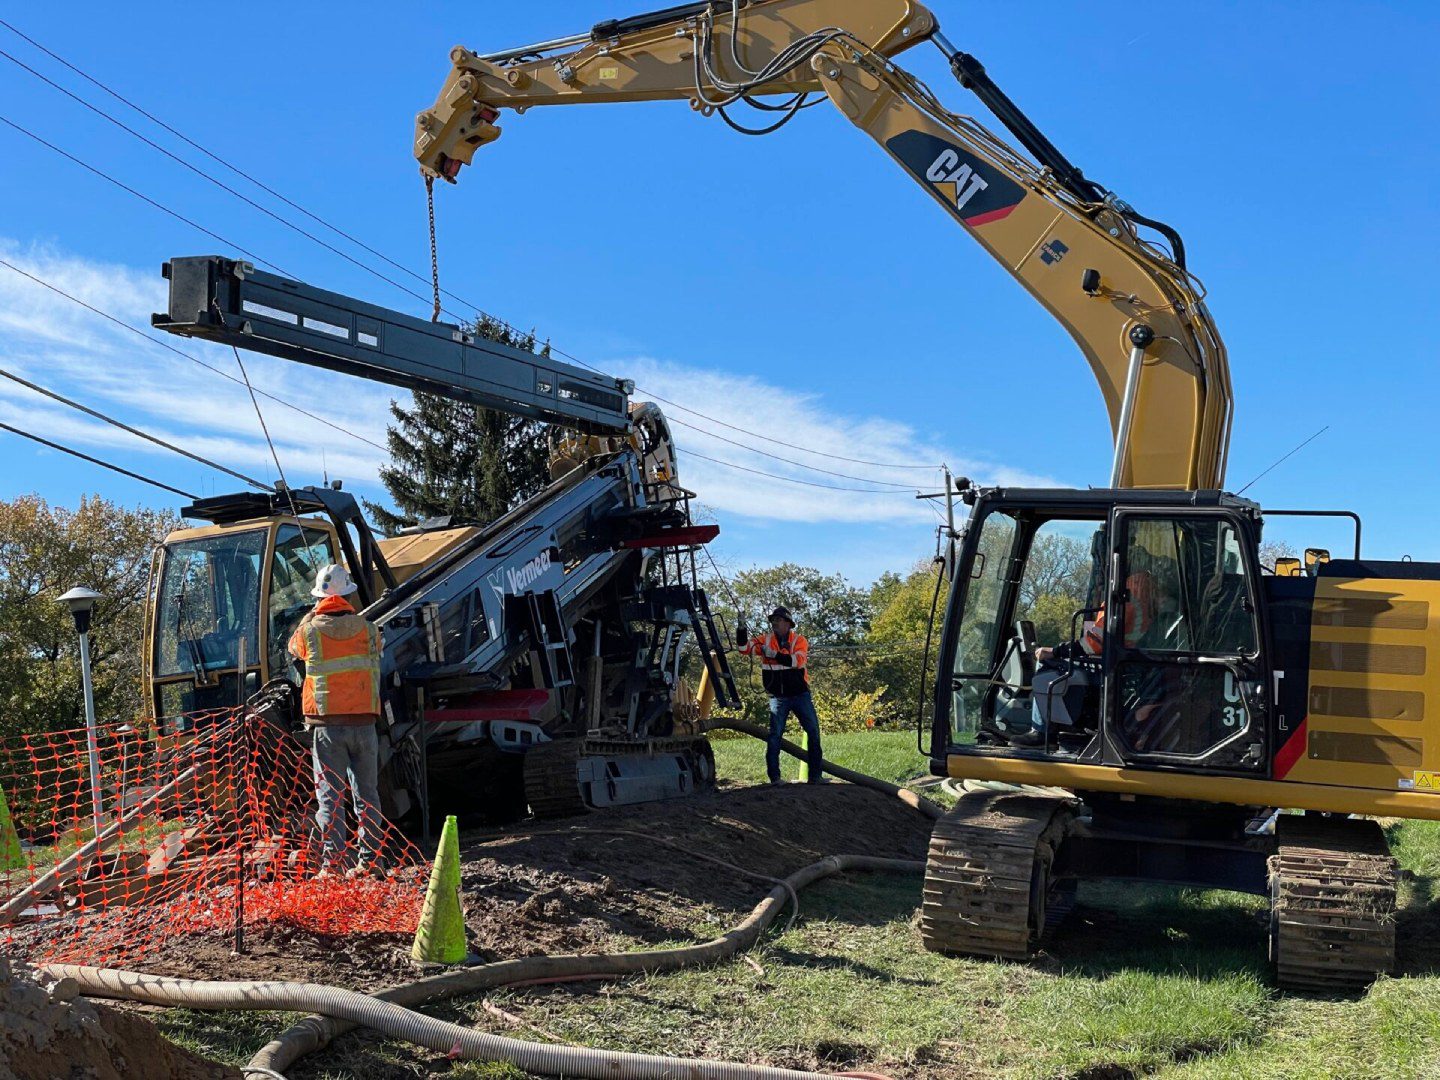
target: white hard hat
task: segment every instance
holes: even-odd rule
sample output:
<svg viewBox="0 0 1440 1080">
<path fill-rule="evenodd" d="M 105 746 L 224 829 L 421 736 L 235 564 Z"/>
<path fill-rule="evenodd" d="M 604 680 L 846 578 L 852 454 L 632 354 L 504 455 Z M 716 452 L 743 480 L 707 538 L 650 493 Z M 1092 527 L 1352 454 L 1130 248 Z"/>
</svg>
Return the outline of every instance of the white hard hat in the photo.
<svg viewBox="0 0 1440 1080">
<path fill-rule="evenodd" d="M 316 575 L 315 584 L 311 591 L 311 595 L 316 597 L 345 596 L 355 592 L 357 587 L 346 569 L 342 565 L 332 563 L 321 568 Z"/>
</svg>

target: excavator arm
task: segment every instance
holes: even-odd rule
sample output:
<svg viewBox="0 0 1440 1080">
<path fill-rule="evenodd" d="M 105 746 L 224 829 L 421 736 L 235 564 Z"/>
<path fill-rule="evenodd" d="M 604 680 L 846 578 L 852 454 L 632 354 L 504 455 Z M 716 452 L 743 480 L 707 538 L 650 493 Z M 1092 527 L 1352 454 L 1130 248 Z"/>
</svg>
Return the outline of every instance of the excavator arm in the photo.
<svg viewBox="0 0 1440 1080">
<path fill-rule="evenodd" d="M 1184 252 L 1176 232 L 1134 211 L 1071 165 L 990 79 L 978 61 L 947 43 L 932 12 L 906 0 L 753 0 L 749 3 L 696 3 L 599 25 L 586 34 L 483 56 L 460 47 L 451 52 L 452 70 L 434 106 L 417 117 L 416 155 L 425 174 L 453 181 L 479 148 L 499 138 L 501 108 L 523 113 L 533 106 L 670 99 L 685 100 L 701 115 L 719 113 L 736 128 L 728 110 L 744 101 L 788 119 L 818 91 L 878 144 L 1065 327 L 1081 348 L 1104 397 L 1115 443 L 1111 487 L 1195 490 L 1223 486 L 1233 400 L 1225 348 L 1206 309 L 1200 284 L 1183 268 Z M 960 83 L 975 91 L 1034 159 L 1022 155 L 970 117 L 948 111 L 923 83 L 893 62 L 893 56 L 928 39 L 941 48 Z M 1141 227 L 1155 229 L 1169 240 L 1170 251 L 1141 235 Z M 781 104 L 761 99 L 790 94 Z"/>
</svg>

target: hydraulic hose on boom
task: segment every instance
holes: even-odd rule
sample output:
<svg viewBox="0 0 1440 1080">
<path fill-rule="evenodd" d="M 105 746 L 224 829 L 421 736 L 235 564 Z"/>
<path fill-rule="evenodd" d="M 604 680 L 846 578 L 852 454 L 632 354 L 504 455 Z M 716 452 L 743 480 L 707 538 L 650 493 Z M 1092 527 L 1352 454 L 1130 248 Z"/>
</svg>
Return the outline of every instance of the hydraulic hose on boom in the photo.
<svg viewBox="0 0 1440 1080">
<path fill-rule="evenodd" d="M 872 138 L 1065 327 L 1086 357 L 1107 406 L 1115 448 L 1110 486 L 1188 490 L 1223 485 L 1233 402 L 1225 348 L 1203 301 L 1203 289 L 1184 267 L 1184 249 L 1176 230 L 1137 212 L 1070 163 L 992 80 L 978 61 L 949 44 L 930 10 L 906 0 L 756 0 L 750 3 L 696 3 L 598 24 L 588 33 L 482 56 L 460 46 L 451 51 L 452 70 L 433 107 L 418 115 L 415 152 L 424 173 L 453 182 L 478 149 L 498 139 L 501 108 L 522 113 L 534 106 L 654 100 L 685 100 L 701 115 L 720 114 L 731 127 L 762 134 L 782 125 L 807 104 L 806 94 L 821 93 Z M 957 78 L 989 107 L 1034 160 L 1011 148 L 970 117 L 948 111 L 927 87 L 892 59 L 925 40 L 940 48 Z M 745 129 L 727 111 L 743 101 L 780 115 L 764 129 Z M 1141 235 L 1143 226 L 1166 238 L 1169 250 Z"/>
</svg>

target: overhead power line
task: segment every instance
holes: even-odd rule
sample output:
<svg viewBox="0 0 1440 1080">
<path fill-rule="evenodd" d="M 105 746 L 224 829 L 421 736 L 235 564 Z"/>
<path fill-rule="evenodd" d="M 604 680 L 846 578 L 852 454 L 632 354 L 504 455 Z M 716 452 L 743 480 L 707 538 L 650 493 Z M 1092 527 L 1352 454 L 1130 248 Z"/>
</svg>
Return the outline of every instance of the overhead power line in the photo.
<svg viewBox="0 0 1440 1080">
<path fill-rule="evenodd" d="M 879 468 L 896 469 L 908 469 L 932 471 L 941 468 L 941 464 L 923 464 L 882 462 L 852 457 L 821 451 L 795 444 L 788 444 L 794 449 L 820 457 Z M 637 391 L 660 402 L 742 434 L 761 439 L 769 439 L 773 437 L 732 424 L 637 386 Z M 595 371 L 599 370 L 552 346 L 552 351 Z M 807 465 L 802 466 L 820 472 L 826 471 Z"/>
<path fill-rule="evenodd" d="M 57 83 L 10 53 L 0 48 L 0 55 L 53 88 L 193 173 L 267 216 L 370 274 L 418 299 L 427 299 L 419 293 L 382 273 L 280 215 L 174 153 L 72 91 Z"/>
<path fill-rule="evenodd" d="M 50 448 L 136 480 L 195 501 L 199 496 L 119 466 L 2 422 L 0 422 L 0 429 Z"/>
<path fill-rule="evenodd" d="M 1 18 L 1 25 L 33 47 L 213 161 L 396 270 L 428 285 L 429 279 L 310 210 L 198 142 Z M 197 175 L 317 244 L 416 299 L 428 303 L 431 299 L 391 278 L 281 216 L 160 145 L 97 106 L 1 49 L 0 54 L 47 84 Z M 794 449 L 821 458 L 886 469 L 931 470 L 939 465 L 879 461 L 849 456 L 792 444 Z M 730 423 L 638 386 L 637 392 L 689 414 L 753 438 L 765 439 L 769 436 Z M 443 294 L 466 308 L 518 334 L 514 325 L 452 292 L 441 289 Z M 551 351 L 589 370 L 600 372 L 599 368 L 552 344 Z M 781 458 L 796 466 L 829 475 L 845 476 L 804 463 Z M 175 217 L 179 215 L 129 188 L 132 193 Z M 8 120 L 11 126 L 63 154 L 50 144 Z M 253 258 L 287 276 L 295 276 L 252 254 Z M 84 166 L 123 187 L 119 182 L 88 165 Z M 199 226 L 195 226 L 223 243 L 230 243 Z M 452 317 L 464 322 L 465 317 L 445 308 Z M 245 249 L 233 244 L 236 250 L 249 254 Z M 866 481 L 883 485 L 886 481 Z"/>
<path fill-rule="evenodd" d="M 44 279 L 0 258 L 0 265 L 53 292 L 71 302 L 147 341 L 238 385 L 245 386 L 241 379 L 178 348 L 163 339 L 153 336 L 112 314 L 96 307 Z M 256 388 L 255 393 L 339 432 L 382 451 L 389 452 L 386 447 L 337 423 L 262 389 Z"/>
<path fill-rule="evenodd" d="M 0 369 L 0 376 L 8 379 L 33 391 L 151 443 L 238 479 L 262 490 L 274 491 L 272 486 L 140 430 L 117 419 L 23 378 L 7 370 Z"/>
<path fill-rule="evenodd" d="M 676 446 L 680 452 L 699 459 L 740 471 L 788 483 L 830 491 L 890 496 L 904 496 L 909 497 L 913 489 L 902 491 L 829 485 L 797 478 L 789 477 L 759 469 L 752 468 L 702 454 L 690 449 Z"/>
<path fill-rule="evenodd" d="M 907 485 L 829 470 L 806 464 L 787 457 L 753 447 L 748 444 L 715 433 L 704 428 L 670 416 L 668 422 L 699 432 L 709 437 L 767 458 L 804 468 L 811 471 L 841 478 L 910 491 L 914 490 L 913 485 Z"/>
<path fill-rule="evenodd" d="M 222 236 L 133 188 L 100 169 L 71 154 L 4 115 L 0 115 L 0 122 L 5 124 L 55 153 L 155 208 L 191 227 L 222 244 L 249 257 L 256 262 L 269 267 L 284 276 L 294 277 L 279 266 L 260 257 L 248 249 Z"/>
</svg>

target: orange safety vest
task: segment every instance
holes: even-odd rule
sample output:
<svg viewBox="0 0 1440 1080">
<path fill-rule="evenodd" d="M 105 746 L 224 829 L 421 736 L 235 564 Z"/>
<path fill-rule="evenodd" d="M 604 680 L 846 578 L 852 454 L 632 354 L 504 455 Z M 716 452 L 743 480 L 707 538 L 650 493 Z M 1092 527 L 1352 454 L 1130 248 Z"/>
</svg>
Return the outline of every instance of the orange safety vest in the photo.
<svg viewBox="0 0 1440 1080">
<path fill-rule="evenodd" d="M 307 718 L 378 718 L 380 711 L 380 666 L 381 638 L 377 628 L 355 612 L 352 606 L 342 597 L 326 597 L 304 618 L 289 641 L 289 653 L 305 663 L 305 676 L 302 692 L 302 711 Z"/>
<path fill-rule="evenodd" d="M 775 634 L 770 632 L 759 638 L 752 639 L 739 650 L 744 655 L 758 656 L 761 660 L 762 680 L 766 692 L 774 696 L 794 696 L 808 688 L 808 640 L 792 628 L 787 642 L 783 647 Z M 790 665 L 779 664 L 775 658 L 765 656 L 766 649 L 776 653 L 788 653 L 793 661 Z"/>
<path fill-rule="evenodd" d="M 1157 601 L 1152 574 L 1143 570 L 1127 577 L 1126 586 L 1129 598 L 1123 609 L 1123 638 L 1125 646 L 1129 648 L 1137 647 L 1151 628 L 1157 616 Z M 1106 611 L 1102 608 L 1095 621 L 1084 633 L 1082 648 L 1091 655 L 1098 655 L 1103 651 Z"/>
</svg>

